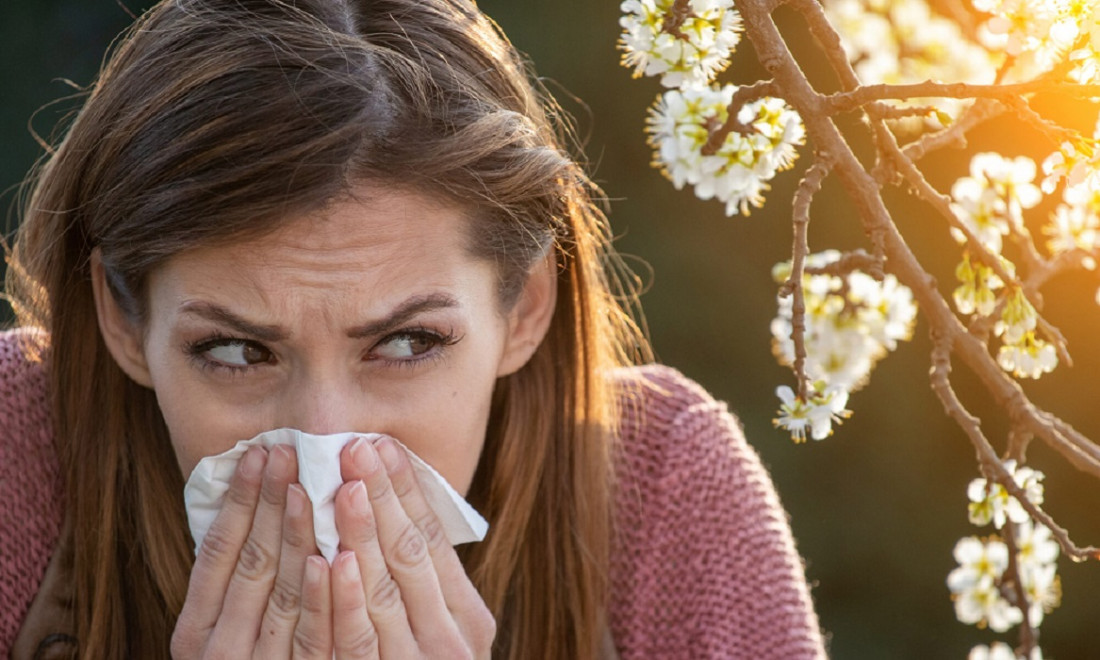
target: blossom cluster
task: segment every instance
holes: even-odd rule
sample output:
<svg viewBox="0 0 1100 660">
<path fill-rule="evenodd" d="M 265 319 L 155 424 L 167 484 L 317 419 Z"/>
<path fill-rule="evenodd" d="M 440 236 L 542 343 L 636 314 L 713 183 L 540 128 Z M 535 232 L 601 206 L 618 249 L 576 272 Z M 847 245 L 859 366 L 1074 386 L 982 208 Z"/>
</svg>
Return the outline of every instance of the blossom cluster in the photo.
<svg viewBox="0 0 1100 660">
<path fill-rule="evenodd" d="M 1043 373 L 1050 373 L 1058 365 L 1058 357 L 1053 344 L 1036 337 L 1037 312 L 1018 287 L 1011 295 L 1007 296 L 1001 317 L 995 326 L 995 333 L 1003 340 L 996 359 L 1002 368 L 1017 377 L 1039 378 Z"/>
<path fill-rule="evenodd" d="M 687 183 L 692 185 L 697 196 L 702 199 L 714 198 L 725 203 L 727 216 L 739 212 L 747 215 L 749 204 L 759 208 L 763 203 L 763 193 L 777 172 L 787 169 L 793 164 L 797 146 L 804 142 L 804 128 L 798 115 L 778 99 L 764 98 L 742 106 L 736 118 L 749 129 L 744 132 L 732 130 L 712 154 L 703 153 L 713 130 L 726 122 L 736 86 L 726 85 L 722 87 L 695 87 L 665 92 L 652 109 L 647 124 L 650 145 L 655 149 L 655 163 L 679 190 Z"/>
<path fill-rule="evenodd" d="M 1011 231 L 1024 232 L 1023 211 L 1035 207 L 1042 199 L 1042 192 L 1033 182 L 1037 174 L 1035 162 L 1026 157 L 1008 158 L 996 153 L 988 152 L 975 154 L 971 159 L 969 171 L 970 176 L 959 178 L 952 186 L 952 209 L 957 217 L 988 251 L 994 254 L 1001 254 L 1003 245 L 1003 237 L 1009 235 Z M 956 230 L 955 235 L 960 244 L 965 241 L 964 235 Z"/>
<path fill-rule="evenodd" d="M 843 409 L 849 394 L 864 385 L 877 361 L 896 348 L 899 341 L 911 338 L 917 312 L 912 292 L 892 275 L 885 275 L 881 281 L 856 270 L 843 274 L 831 274 L 823 271 L 841 258 L 841 252 L 830 250 L 807 256 L 801 284 L 805 306 L 803 339 L 806 355 L 804 369 L 806 377 L 815 384 L 808 401 L 795 400 L 789 388 L 782 387 L 776 392 L 781 400 L 780 414 L 774 424 L 790 431 L 795 441 L 804 440 L 807 425 L 813 430 L 812 437 L 818 441 L 829 435 L 832 423 L 848 415 Z M 779 296 L 778 313 L 771 323 L 773 352 L 782 364 L 792 365 L 796 357 L 793 338 L 793 296 Z M 774 266 L 773 277 L 777 283 L 785 283 L 791 276 L 791 262 L 784 262 Z"/>
<path fill-rule="evenodd" d="M 633 69 L 635 76 L 659 76 L 664 87 L 674 88 L 689 84 L 707 84 L 729 64 L 731 54 L 739 41 L 741 32 L 741 19 L 731 0 L 693 0 L 688 3 L 689 15 L 675 18 L 674 0 L 626 0 L 619 6 L 624 15 L 619 19 L 623 31 L 619 46 L 623 52 L 622 64 Z"/>
<path fill-rule="evenodd" d="M 797 396 L 789 386 L 779 386 L 775 392 L 781 401 L 779 416 L 773 420 L 774 426 L 788 430 L 796 443 L 806 442 L 807 429 L 814 440 L 821 440 L 831 435 L 833 422 L 838 424 L 852 414 L 845 408 L 849 394 L 844 390 L 834 387 L 826 387 L 824 382 L 818 381 L 809 388 L 805 400 Z"/>
<path fill-rule="evenodd" d="M 1043 162 L 1043 170 L 1046 177 L 1043 182 L 1044 191 L 1050 193 L 1060 184 L 1064 182 L 1061 201 L 1043 230 L 1048 239 L 1046 245 L 1053 256 L 1076 250 L 1081 254 L 1081 265 L 1090 270 L 1096 270 L 1096 256 L 1100 248 L 1100 147 L 1100 120 L 1092 138 L 1082 138 L 1074 142 L 1065 142 Z M 1100 290 L 1096 301 L 1100 304 Z"/>
<path fill-rule="evenodd" d="M 779 172 L 791 167 L 806 134 L 800 116 L 779 99 L 763 97 L 735 108 L 730 107 L 738 86 L 713 84 L 715 76 L 727 67 L 741 34 L 741 19 L 731 0 L 626 0 L 620 6 L 622 64 L 633 69 L 635 76 L 659 76 L 662 84 L 669 89 L 652 105 L 647 123 L 648 140 L 654 151 L 654 163 L 678 189 L 689 183 L 699 198 L 723 201 L 727 215 L 748 214 L 750 206 L 761 207 L 770 180 Z M 713 136 L 731 119 L 736 123 L 719 145 Z"/>
<path fill-rule="evenodd" d="M 979 29 L 979 39 L 985 47 L 995 51 L 1002 51 L 1017 60 L 1019 73 L 1028 76 L 1046 71 L 1068 53 L 1075 66 L 1070 76 L 1080 82 L 1094 81 L 1097 73 L 1097 56 L 1100 37 L 1097 26 L 1100 7 L 1095 0 L 1078 0 L 1071 2 L 1051 2 L 1047 0 L 973 0 L 973 8 L 990 16 Z"/>
<path fill-rule="evenodd" d="M 952 594 L 957 618 L 961 622 L 1002 632 L 1022 623 L 1036 629 L 1045 616 L 1061 603 L 1061 582 L 1055 571 L 1060 549 L 1049 528 L 1032 520 L 1025 508 L 1000 484 L 981 478 L 972 481 L 967 488 L 970 522 L 978 526 L 992 525 L 1003 534 L 1011 536 L 1011 545 L 999 533 L 986 537 L 968 536 L 959 540 L 952 553 L 959 565 L 947 576 L 947 585 Z M 1030 503 L 1038 505 L 1043 501 L 1042 473 L 1007 459 L 1004 466 Z M 970 658 L 1017 658 L 1002 643 L 988 647 L 975 647 L 971 652 Z M 1015 567 L 1014 575 L 1008 569 L 1013 563 Z M 1031 657 L 1042 657 L 1034 652 Z M 1026 602 L 1020 602 L 1019 593 Z M 1014 549 L 1015 557 L 1009 558 Z"/>
<path fill-rule="evenodd" d="M 827 16 L 841 37 L 842 44 L 860 80 L 865 84 L 900 84 L 934 80 L 957 82 L 989 83 L 995 78 L 996 63 L 987 51 L 969 40 L 962 32 L 957 23 L 936 15 L 925 0 L 825 0 L 824 5 Z M 945 99 L 936 101 L 937 108 L 954 117 L 967 102 Z M 915 100 L 898 105 L 911 105 L 921 101 Z"/>
<path fill-rule="evenodd" d="M 993 642 L 990 646 L 978 645 L 972 648 L 968 656 L 968 660 L 1042 660 L 1042 650 L 1038 647 L 1033 648 L 1031 652 L 1026 655 L 1017 655 L 1014 649 L 1004 642 Z"/>
<path fill-rule="evenodd" d="M 1036 207 L 1043 197 L 1041 191 L 1033 182 L 1037 174 L 1035 162 L 1026 157 L 1008 158 L 995 153 L 978 153 L 971 159 L 969 176 L 958 179 L 952 187 L 952 209 L 961 224 L 1007 273 L 1014 273 L 1014 266 L 1002 256 L 1005 236 L 1026 236 L 1023 211 Z M 991 316 L 1001 304 L 1001 315 L 995 326 L 995 334 L 1002 340 L 996 357 L 1002 368 L 1018 377 L 1037 378 L 1052 371 L 1058 365 L 1058 357 L 1053 345 L 1037 336 L 1038 314 L 1019 287 L 1011 287 L 998 295 L 1005 285 L 992 266 L 975 259 L 965 248 L 955 273 L 960 285 L 952 292 L 956 307 L 962 315 Z M 966 233 L 954 228 L 952 234 L 961 243 L 967 243 Z"/>
<path fill-rule="evenodd" d="M 1061 144 L 1059 149 L 1045 159 L 1042 166 L 1045 177 L 1042 183 L 1043 190 L 1047 193 L 1053 192 L 1057 185 L 1064 181 L 1067 187 L 1072 188 L 1083 186 L 1087 189 L 1097 189 L 1100 185 L 1100 151 L 1097 147 L 1097 135 L 1091 139 L 1083 138 L 1073 141 L 1066 141 Z M 1096 132 L 1100 135 L 1100 126 Z"/>
<path fill-rule="evenodd" d="M 1080 3 L 1082 10 L 1087 9 L 1087 15 L 1084 20 L 1078 22 L 1079 40 L 1079 46 L 1070 52 L 1068 58 L 1074 65 L 1069 75 L 1070 79 L 1082 84 L 1087 84 L 1100 82 L 1100 3 L 1086 0 Z"/>
</svg>

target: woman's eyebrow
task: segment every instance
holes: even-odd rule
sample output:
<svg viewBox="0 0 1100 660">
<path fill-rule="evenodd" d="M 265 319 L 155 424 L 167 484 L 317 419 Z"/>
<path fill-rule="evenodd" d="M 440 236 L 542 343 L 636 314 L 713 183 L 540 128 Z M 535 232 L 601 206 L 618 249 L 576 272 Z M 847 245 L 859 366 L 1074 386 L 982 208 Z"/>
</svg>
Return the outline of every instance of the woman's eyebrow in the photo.
<svg viewBox="0 0 1100 660">
<path fill-rule="evenodd" d="M 386 317 L 349 329 L 346 334 L 350 338 L 357 339 L 385 334 L 403 325 L 418 314 L 438 309 L 458 307 L 460 303 L 452 296 L 441 292 L 411 297 L 402 303 Z M 264 325 L 251 322 L 242 318 L 223 306 L 205 301 L 189 301 L 180 306 L 181 312 L 194 315 L 226 326 L 240 333 L 251 336 L 260 341 L 275 342 L 284 340 L 290 335 L 287 330 L 277 325 Z"/>
<path fill-rule="evenodd" d="M 285 329 L 279 326 L 265 325 L 253 323 L 238 316 L 226 308 L 211 302 L 201 301 L 188 301 L 183 304 L 180 309 L 183 313 L 192 314 L 229 327 L 243 334 L 249 335 L 259 340 L 269 342 L 277 342 L 285 339 L 290 335 Z"/>
<path fill-rule="evenodd" d="M 387 316 L 381 319 L 358 326 L 347 331 L 347 336 L 354 339 L 377 336 L 393 331 L 417 315 L 431 310 L 459 307 L 459 303 L 453 296 L 443 293 L 434 293 L 425 295 L 411 297 L 402 303 Z"/>
</svg>

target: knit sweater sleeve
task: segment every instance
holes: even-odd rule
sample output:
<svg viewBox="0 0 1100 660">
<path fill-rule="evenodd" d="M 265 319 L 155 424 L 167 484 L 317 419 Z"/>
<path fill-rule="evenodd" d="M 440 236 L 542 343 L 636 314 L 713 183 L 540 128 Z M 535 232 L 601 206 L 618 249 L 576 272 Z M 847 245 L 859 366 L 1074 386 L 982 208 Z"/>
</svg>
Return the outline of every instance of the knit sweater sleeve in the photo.
<svg viewBox="0 0 1100 660">
<path fill-rule="evenodd" d="M 609 621 L 621 658 L 699 658 L 800 659 L 825 657 L 822 637 L 787 519 L 769 476 L 726 407 L 676 371 L 664 366 L 629 369 L 624 392 L 617 497 L 616 537 L 611 566 L 612 592 Z"/>
<path fill-rule="evenodd" d="M 41 581 L 59 534 L 61 519 L 61 480 L 59 463 L 53 443 L 45 375 L 41 365 L 26 360 L 23 348 L 30 335 L 25 330 L 0 331 L 0 657 L 7 657 Z"/>
</svg>

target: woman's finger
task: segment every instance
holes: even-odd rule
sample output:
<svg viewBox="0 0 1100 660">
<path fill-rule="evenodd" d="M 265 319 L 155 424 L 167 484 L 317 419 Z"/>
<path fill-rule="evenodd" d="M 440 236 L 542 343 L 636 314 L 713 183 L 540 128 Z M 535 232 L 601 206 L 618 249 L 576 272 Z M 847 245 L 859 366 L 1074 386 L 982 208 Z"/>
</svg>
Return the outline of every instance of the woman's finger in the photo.
<svg viewBox="0 0 1100 660">
<path fill-rule="evenodd" d="M 406 513 L 419 530 L 427 545 L 428 551 L 438 577 L 439 584 L 445 603 L 465 637 L 477 648 L 489 648 L 495 635 L 495 620 L 469 578 L 434 511 L 425 497 L 406 453 L 390 438 L 381 438 L 374 445 L 385 467 L 394 492 Z"/>
<path fill-rule="evenodd" d="M 365 660 L 379 658 L 378 637 L 368 614 L 362 578 L 355 552 L 345 551 L 338 555 L 332 566 L 333 612 L 333 633 L 335 656 L 337 660 Z"/>
<path fill-rule="evenodd" d="M 391 575 L 381 548 L 378 543 L 377 528 L 366 488 L 362 481 L 354 480 L 343 485 L 337 493 L 335 502 L 337 527 L 341 540 L 341 548 L 354 552 L 361 578 L 360 588 L 363 592 L 368 614 L 378 638 L 379 653 L 383 657 L 411 657 L 419 653 L 398 584 Z"/>
<path fill-rule="evenodd" d="M 330 572 L 327 561 L 318 554 L 307 557 L 303 582 L 301 608 L 298 624 L 294 632 L 292 657 L 298 660 L 332 660 L 332 618 Z"/>
<path fill-rule="evenodd" d="M 413 635 L 420 648 L 441 648 L 460 638 L 460 634 L 443 598 L 437 573 L 425 539 L 403 508 L 379 455 L 371 444 L 361 438 L 350 445 L 350 455 L 354 469 L 363 475 L 362 480 L 366 488 L 378 531 L 378 543 L 390 573 L 398 585 Z M 384 633 L 379 625 L 379 635 Z"/>
<path fill-rule="evenodd" d="M 288 487 L 297 474 L 295 453 L 290 447 L 276 446 L 269 451 L 259 499 L 248 536 L 240 550 L 239 557 L 227 588 L 224 605 L 225 611 L 233 616 L 222 616 L 216 624 L 210 639 L 211 648 L 228 649 L 252 649 L 258 639 L 261 625 L 278 569 L 283 533 L 283 523 Z"/>
<path fill-rule="evenodd" d="M 303 488 L 297 484 L 291 484 L 288 489 L 278 572 L 270 594 L 260 631 L 260 636 L 254 657 L 266 659 L 286 657 L 293 643 L 294 632 L 299 620 L 302 598 L 302 592 L 307 556 L 317 554 L 309 499 Z"/>
<path fill-rule="evenodd" d="M 249 533 L 257 504 L 268 452 L 259 447 L 251 447 L 239 462 L 230 483 L 224 506 L 214 520 L 198 550 L 196 560 L 191 572 L 187 596 L 173 633 L 172 644 L 172 657 L 194 657 L 206 647 L 208 638 L 222 612 L 227 588 L 235 569 L 241 549 Z"/>
</svg>

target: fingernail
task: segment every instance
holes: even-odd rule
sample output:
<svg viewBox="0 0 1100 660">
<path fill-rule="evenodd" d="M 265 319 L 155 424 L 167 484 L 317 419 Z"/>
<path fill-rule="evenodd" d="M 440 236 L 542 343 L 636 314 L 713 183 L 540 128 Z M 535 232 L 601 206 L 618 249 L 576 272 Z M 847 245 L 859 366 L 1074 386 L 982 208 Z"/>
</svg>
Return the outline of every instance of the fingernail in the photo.
<svg viewBox="0 0 1100 660">
<path fill-rule="evenodd" d="M 295 518 L 299 518 L 303 516 L 305 512 L 305 506 L 307 499 L 307 495 L 299 484 L 292 484 L 288 487 L 287 500 L 287 512 L 290 517 Z"/>
<path fill-rule="evenodd" d="M 288 478 L 290 470 L 290 458 L 289 449 L 283 446 L 278 446 L 270 451 L 268 463 L 268 473 L 272 476 L 281 479 Z"/>
<path fill-rule="evenodd" d="M 379 441 L 377 446 L 377 450 L 388 471 L 392 473 L 397 470 L 400 464 L 400 458 L 399 451 L 395 443 L 391 440 Z"/>
<path fill-rule="evenodd" d="M 350 495 L 352 507 L 358 512 L 367 511 L 370 506 L 366 487 L 362 481 L 358 480 L 351 485 L 349 496 Z"/>
<path fill-rule="evenodd" d="M 379 465 L 377 453 L 363 438 L 357 438 L 353 443 L 351 449 L 352 460 L 359 469 L 366 473 L 371 473 L 377 470 Z"/>
<path fill-rule="evenodd" d="M 306 582 L 316 585 L 320 583 L 324 569 L 324 558 L 318 555 L 312 555 L 306 558 L 305 577 Z"/>
<path fill-rule="evenodd" d="M 243 475 L 250 478 L 260 476 L 265 462 L 264 451 L 257 447 L 253 447 L 247 450 L 242 462 L 241 471 Z"/>
<path fill-rule="evenodd" d="M 338 569 L 343 580 L 351 582 L 360 580 L 360 573 L 354 552 L 350 551 L 342 551 L 337 559 Z"/>
</svg>

